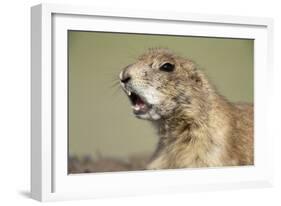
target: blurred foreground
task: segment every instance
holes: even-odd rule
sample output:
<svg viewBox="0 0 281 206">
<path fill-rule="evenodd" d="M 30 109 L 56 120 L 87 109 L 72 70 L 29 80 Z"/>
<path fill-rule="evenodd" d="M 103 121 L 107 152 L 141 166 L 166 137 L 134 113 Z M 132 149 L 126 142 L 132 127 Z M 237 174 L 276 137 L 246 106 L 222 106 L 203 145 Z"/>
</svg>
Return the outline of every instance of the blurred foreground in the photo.
<svg viewBox="0 0 281 206">
<path fill-rule="evenodd" d="M 144 170 L 146 165 L 147 164 L 149 160 L 149 156 L 147 155 L 132 155 L 134 156 L 130 156 L 127 160 L 123 160 L 116 158 L 108 157 L 104 157 L 100 156 L 94 159 L 89 156 L 84 156 L 86 157 L 79 158 L 76 156 L 70 156 L 68 162 L 68 173 L 71 174 L 84 173 L 105 172 L 127 171 L 129 171 Z"/>
</svg>

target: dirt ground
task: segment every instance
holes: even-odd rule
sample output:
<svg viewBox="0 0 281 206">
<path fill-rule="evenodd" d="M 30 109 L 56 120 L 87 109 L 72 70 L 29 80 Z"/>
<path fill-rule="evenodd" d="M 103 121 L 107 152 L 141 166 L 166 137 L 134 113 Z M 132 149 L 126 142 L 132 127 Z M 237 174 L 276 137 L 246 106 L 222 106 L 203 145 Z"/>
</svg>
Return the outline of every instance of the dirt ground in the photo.
<svg viewBox="0 0 281 206">
<path fill-rule="evenodd" d="M 87 156 L 80 158 L 73 156 L 69 157 L 68 164 L 68 173 L 71 174 L 85 173 L 104 172 L 128 171 L 144 170 L 144 169 L 146 165 L 150 158 L 146 155 L 135 155 L 129 157 L 128 160 L 121 160 L 116 158 L 108 157 L 104 157 L 100 156 L 100 157 L 94 159 L 89 156 Z"/>
</svg>

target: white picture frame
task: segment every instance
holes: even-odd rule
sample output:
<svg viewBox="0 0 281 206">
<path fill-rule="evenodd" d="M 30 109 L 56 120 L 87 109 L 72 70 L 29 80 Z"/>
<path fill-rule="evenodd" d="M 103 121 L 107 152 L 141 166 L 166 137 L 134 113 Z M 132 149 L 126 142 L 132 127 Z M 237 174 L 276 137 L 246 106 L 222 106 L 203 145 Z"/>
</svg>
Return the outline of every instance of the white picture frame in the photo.
<svg viewBox="0 0 281 206">
<path fill-rule="evenodd" d="M 232 189 L 256 187 L 268 187 L 273 185 L 273 161 L 272 146 L 273 137 L 267 127 L 270 118 L 267 112 L 271 98 L 270 94 L 266 88 L 271 87 L 270 80 L 272 79 L 273 23 L 272 19 L 266 18 L 192 14 L 188 13 L 162 12 L 117 10 L 108 8 L 97 8 L 78 6 L 47 4 L 41 4 L 31 8 L 31 43 L 32 55 L 31 66 L 32 80 L 31 91 L 32 95 L 31 134 L 31 198 L 41 201 L 64 200 L 139 194 L 184 192 L 195 191 L 205 191 L 217 189 Z M 67 175 L 67 125 L 66 121 L 67 113 L 67 74 L 66 70 L 67 64 L 67 33 L 68 29 L 122 32 L 187 35 L 238 38 L 250 38 L 255 39 L 254 59 L 255 71 L 254 75 L 255 101 L 255 166 L 199 169 L 185 169 L 154 171 L 147 171 Z M 169 25 L 172 30 L 166 31 L 164 25 Z M 118 20 L 118 25 L 114 23 Z"/>
</svg>

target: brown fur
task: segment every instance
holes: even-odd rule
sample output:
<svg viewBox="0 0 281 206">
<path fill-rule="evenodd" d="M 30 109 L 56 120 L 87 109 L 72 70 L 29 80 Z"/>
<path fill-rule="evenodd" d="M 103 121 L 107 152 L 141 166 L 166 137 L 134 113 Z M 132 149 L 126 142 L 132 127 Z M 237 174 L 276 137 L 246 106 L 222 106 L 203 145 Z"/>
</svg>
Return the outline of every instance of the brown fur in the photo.
<svg viewBox="0 0 281 206">
<path fill-rule="evenodd" d="M 139 118 L 152 120 L 158 131 L 159 137 L 159 143 L 150 163 L 148 164 L 147 169 L 157 169 L 199 167 L 233 166 L 242 165 L 253 165 L 253 106 L 249 104 L 238 103 L 231 103 L 218 93 L 215 88 L 193 62 L 185 58 L 178 56 L 166 49 L 151 49 L 138 58 L 137 62 L 125 68 L 120 78 L 126 75 L 131 77 L 130 82 L 123 86 L 125 90 L 133 91 L 139 94 L 150 103 L 151 99 L 155 100 L 151 107 L 150 114 Z M 160 71 L 158 67 L 168 62 L 175 65 L 175 70 L 171 72 Z M 152 98 L 147 97 L 147 93 L 151 93 Z M 158 90 L 155 93 L 153 89 Z"/>
</svg>

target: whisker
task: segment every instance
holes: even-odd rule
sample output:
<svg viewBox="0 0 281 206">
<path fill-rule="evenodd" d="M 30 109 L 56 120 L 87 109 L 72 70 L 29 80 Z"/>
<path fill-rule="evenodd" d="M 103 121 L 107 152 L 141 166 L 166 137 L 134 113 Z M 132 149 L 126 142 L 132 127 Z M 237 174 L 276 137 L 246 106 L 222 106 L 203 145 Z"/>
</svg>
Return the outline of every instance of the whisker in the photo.
<svg viewBox="0 0 281 206">
<path fill-rule="evenodd" d="M 120 95 L 121 93 L 121 87 L 119 86 L 115 87 L 112 87 L 113 90 L 111 90 L 112 92 L 112 96 L 116 96 L 115 97 Z M 118 94 L 118 95 L 117 96 L 117 94 Z"/>
<path fill-rule="evenodd" d="M 113 88 L 119 85 L 120 84 L 118 80 L 117 82 L 112 83 L 110 86 L 110 88 Z"/>
</svg>

